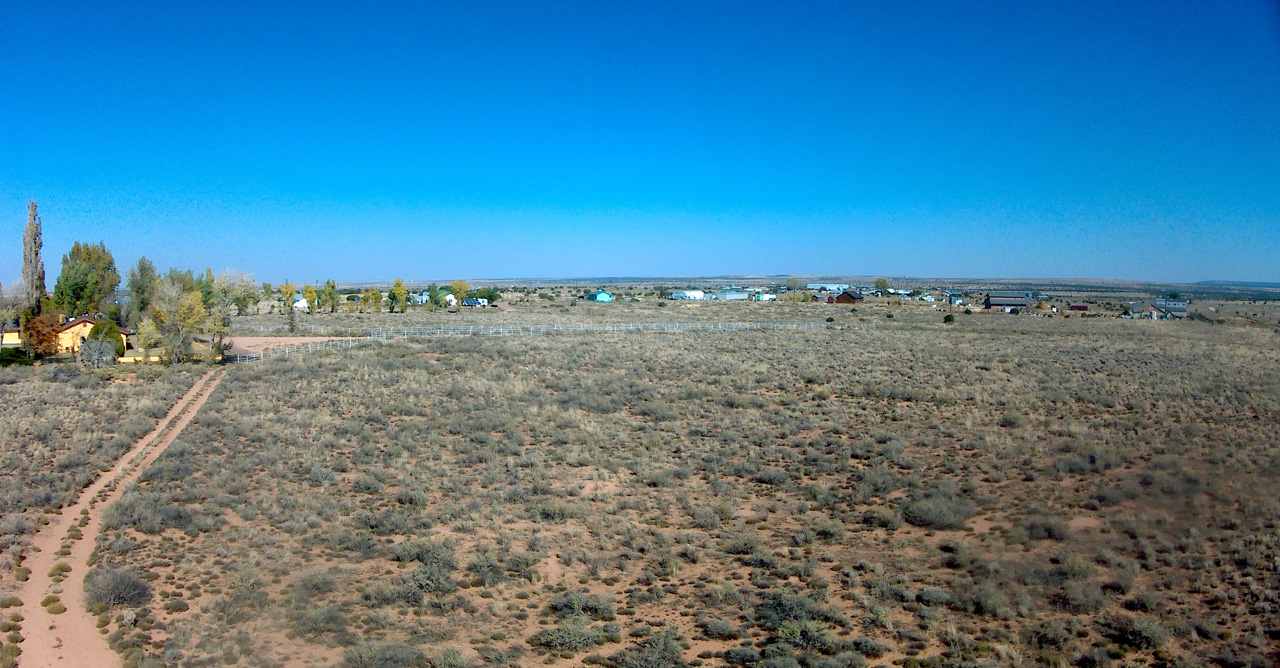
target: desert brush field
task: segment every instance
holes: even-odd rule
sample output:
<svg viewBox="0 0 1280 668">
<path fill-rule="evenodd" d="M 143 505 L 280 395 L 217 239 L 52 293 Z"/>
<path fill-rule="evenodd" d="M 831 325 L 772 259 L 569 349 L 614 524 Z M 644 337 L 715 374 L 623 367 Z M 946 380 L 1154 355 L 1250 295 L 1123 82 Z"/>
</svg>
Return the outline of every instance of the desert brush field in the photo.
<svg viewBox="0 0 1280 668">
<path fill-rule="evenodd" d="M 598 665 L 634 668 L 682 665 L 839 668 L 868 665 L 1267 665 L 1276 660 L 1278 538 L 1277 355 L 1274 333 L 1209 325 L 990 318 L 787 332 L 582 333 L 548 337 L 470 337 L 393 341 L 332 354 L 234 367 L 189 428 L 106 513 L 90 577 L 117 580 L 132 596 L 96 604 L 101 626 L 129 665 L 349 666 Z"/>
</svg>

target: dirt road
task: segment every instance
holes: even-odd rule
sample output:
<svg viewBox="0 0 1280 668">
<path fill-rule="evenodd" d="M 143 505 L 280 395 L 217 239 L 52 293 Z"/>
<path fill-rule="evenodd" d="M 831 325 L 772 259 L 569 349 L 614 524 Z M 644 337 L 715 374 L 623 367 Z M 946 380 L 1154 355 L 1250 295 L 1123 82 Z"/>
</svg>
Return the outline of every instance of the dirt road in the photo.
<svg viewBox="0 0 1280 668">
<path fill-rule="evenodd" d="M 221 380 L 225 369 L 214 369 L 203 375 L 173 407 L 152 431 L 141 439 L 112 468 L 84 490 L 77 501 L 41 529 L 32 542 L 37 552 L 24 563 L 31 569 L 30 579 L 20 594 L 22 601 L 22 651 L 18 663 L 21 668 L 103 668 L 122 665 L 119 656 L 109 648 L 105 636 L 97 627 L 95 617 L 85 610 L 83 581 L 89 558 L 101 526 L 101 514 L 174 440 L 195 415 Z M 59 614 L 52 614 L 40 603 L 48 595 L 57 595 L 66 610 Z M 51 572 L 59 562 L 71 567 L 61 583 L 54 583 Z M 83 538 L 78 540 L 68 537 L 68 532 L 77 526 Z M 56 553 L 68 547 L 71 553 L 61 556 Z"/>
<path fill-rule="evenodd" d="M 232 341 L 233 347 L 226 352 L 230 355 L 244 355 L 255 354 L 273 347 L 323 342 L 350 338 L 354 337 L 301 336 L 297 337 L 269 337 L 233 336 Z"/>
</svg>

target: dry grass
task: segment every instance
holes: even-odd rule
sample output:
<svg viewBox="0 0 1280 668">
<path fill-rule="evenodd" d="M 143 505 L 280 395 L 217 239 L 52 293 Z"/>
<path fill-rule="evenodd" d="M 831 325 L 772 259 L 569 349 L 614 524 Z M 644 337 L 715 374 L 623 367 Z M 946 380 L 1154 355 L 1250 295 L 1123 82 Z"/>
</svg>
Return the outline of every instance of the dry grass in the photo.
<svg viewBox="0 0 1280 668">
<path fill-rule="evenodd" d="M 1280 411 L 1279 352 L 1271 332 L 1204 325 L 974 316 L 945 327 L 936 314 L 907 314 L 869 329 L 572 335 L 538 338 L 469 338 L 396 343 L 232 369 L 201 415 L 109 513 L 96 558 L 103 573 L 138 573 L 155 594 L 131 623 L 108 622 L 112 641 L 135 663 L 145 654 L 167 665 L 608 665 L 620 668 L 698 665 L 841 668 L 893 662 L 905 666 L 1046 664 L 1263 665 L 1275 659 L 1280 590 L 1276 582 Z"/>
</svg>

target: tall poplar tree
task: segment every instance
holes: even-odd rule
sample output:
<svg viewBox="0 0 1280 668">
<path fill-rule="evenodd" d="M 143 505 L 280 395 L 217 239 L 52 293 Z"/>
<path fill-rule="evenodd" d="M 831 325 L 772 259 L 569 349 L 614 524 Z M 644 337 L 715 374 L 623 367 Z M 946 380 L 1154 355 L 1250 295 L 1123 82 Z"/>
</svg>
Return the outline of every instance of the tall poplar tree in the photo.
<svg viewBox="0 0 1280 668">
<path fill-rule="evenodd" d="M 41 253 L 42 244 L 41 221 L 37 213 L 37 204 L 33 200 L 29 205 L 29 217 L 24 233 L 23 277 L 25 289 L 24 307 L 30 310 L 33 316 L 40 313 L 42 299 L 46 296 L 45 276 Z"/>
</svg>

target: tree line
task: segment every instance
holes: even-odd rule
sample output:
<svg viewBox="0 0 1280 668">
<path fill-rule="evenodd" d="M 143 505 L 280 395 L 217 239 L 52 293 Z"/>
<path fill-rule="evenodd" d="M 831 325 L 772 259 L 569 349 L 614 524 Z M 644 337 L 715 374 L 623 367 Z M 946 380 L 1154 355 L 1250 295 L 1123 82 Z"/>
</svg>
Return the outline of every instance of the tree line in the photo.
<svg viewBox="0 0 1280 668">
<path fill-rule="evenodd" d="M 279 301 L 291 332 L 297 331 L 297 297 L 304 299 L 307 313 L 348 311 L 355 312 L 406 312 L 416 304 L 403 280 L 396 279 L 386 295 L 374 287 L 358 291 L 340 291 L 334 279 L 318 285 L 256 283 L 251 274 L 226 272 L 215 275 L 210 268 L 201 273 L 173 268 L 162 274 L 144 255 L 122 278 L 105 243 L 76 242 L 62 258 L 61 269 L 52 293 L 47 292 L 42 254 L 42 224 L 35 201 L 30 203 L 23 241 L 23 288 L 17 299 L 0 310 L 0 323 L 18 325 L 28 359 L 58 353 L 57 332 L 62 319 L 94 315 L 100 322 L 93 329 L 81 356 L 109 357 L 105 346 L 111 341 L 111 360 L 125 352 L 117 349 L 120 330 L 136 333 L 135 341 L 145 359 L 157 354 L 168 363 L 193 359 L 193 342 L 198 335 L 205 337 L 207 358 L 216 360 L 230 345 L 231 316 L 259 314 L 262 301 Z M 500 296 L 494 288 L 474 288 L 460 279 L 445 286 L 427 285 L 422 305 L 431 308 L 447 306 L 449 294 L 458 302 L 470 296 L 496 301 Z"/>
</svg>

